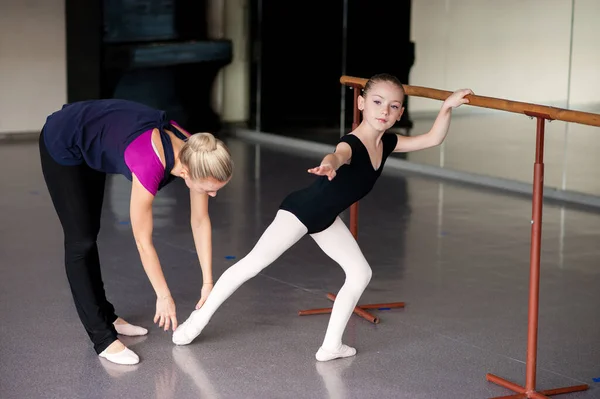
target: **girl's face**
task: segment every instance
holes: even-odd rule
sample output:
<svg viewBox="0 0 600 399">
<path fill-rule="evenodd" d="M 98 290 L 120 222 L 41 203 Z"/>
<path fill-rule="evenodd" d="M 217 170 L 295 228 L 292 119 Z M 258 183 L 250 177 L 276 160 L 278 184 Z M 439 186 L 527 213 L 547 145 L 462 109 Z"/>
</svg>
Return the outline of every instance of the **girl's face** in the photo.
<svg viewBox="0 0 600 399">
<path fill-rule="evenodd" d="M 399 121 L 404 111 L 403 102 L 404 96 L 402 90 L 392 83 L 385 81 L 380 81 L 372 85 L 370 89 L 366 94 L 367 97 L 359 96 L 358 105 L 363 114 L 363 120 L 371 126 L 375 130 L 379 132 L 385 131 L 393 126 L 396 121 Z"/>
</svg>

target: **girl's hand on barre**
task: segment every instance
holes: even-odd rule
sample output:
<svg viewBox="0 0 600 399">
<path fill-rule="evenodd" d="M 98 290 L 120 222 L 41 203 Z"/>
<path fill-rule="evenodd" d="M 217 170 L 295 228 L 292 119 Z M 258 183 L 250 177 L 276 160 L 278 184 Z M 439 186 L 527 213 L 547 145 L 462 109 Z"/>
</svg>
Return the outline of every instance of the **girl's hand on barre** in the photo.
<svg viewBox="0 0 600 399">
<path fill-rule="evenodd" d="M 309 169 L 308 168 L 308 172 L 316 175 L 323 176 L 327 176 L 330 181 L 336 176 L 336 170 L 329 164 L 324 164 L 317 167 Z"/>
<path fill-rule="evenodd" d="M 463 104 L 469 103 L 469 100 L 465 96 L 475 94 L 469 89 L 462 89 L 456 91 L 451 95 L 444 101 L 444 106 L 451 108 L 456 108 Z"/>
</svg>

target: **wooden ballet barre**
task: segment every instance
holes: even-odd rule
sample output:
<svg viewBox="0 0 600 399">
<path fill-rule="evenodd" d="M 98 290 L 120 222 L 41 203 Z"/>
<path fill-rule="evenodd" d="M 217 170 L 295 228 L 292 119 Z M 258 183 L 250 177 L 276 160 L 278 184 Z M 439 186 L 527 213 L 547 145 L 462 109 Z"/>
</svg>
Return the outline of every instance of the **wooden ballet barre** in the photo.
<svg viewBox="0 0 600 399">
<path fill-rule="evenodd" d="M 557 120 L 576 123 L 593 126 L 600 127 L 600 114 L 591 113 L 522 102 L 476 95 L 470 95 L 466 97 L 470 100 L 468 105 L 528 115 L 531 114 L 544 114 L 548 120 Z M 453 92 L 442 90 L 417 86 L 403 85 L 405 91 L 408 96 L 420 97 L 445 101 Z M 345 85 L 355 87 L 363 88 L 369 79 L 347 76 L 342 76 L 339 81 Z"/>
<path fill-rule="evenodd" d="M 373 315 L 364 309 L 381 309 L 402 308 L 405 306 L 404 302 L 394 302 L 392 303 L 368 304 L 356 306 L 353 312 L 357 315 L 374 324 L 378 324 L 380 321 L 379 317 Z M 299 316 L 311 315 L 318 314 L 324 314 L 331 313 L 332 308 L 320 308 L 318 309 L 302 310 L 298 312 Z M 335 301 L 336 295 L 329 293 L 325 296 L 332 301 Z"/>
</svg>

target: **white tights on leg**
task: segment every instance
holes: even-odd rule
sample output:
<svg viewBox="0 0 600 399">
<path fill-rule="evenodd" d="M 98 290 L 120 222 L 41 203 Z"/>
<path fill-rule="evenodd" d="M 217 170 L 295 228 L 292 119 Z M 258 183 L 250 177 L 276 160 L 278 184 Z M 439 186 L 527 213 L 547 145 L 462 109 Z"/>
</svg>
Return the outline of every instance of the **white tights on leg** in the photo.
<svg viewBox="0 0 600 399">
<path fill-rule="evenodd" d="M 279 210 L 270 226 L 265 231 L 250 253 L 228 269 L 221 275 L 207 299 L 201 308 L 192 312 L 189 318 L 177 328 L 173 335 L 172 341 L 178 345 L 186 345 L 193 341 L 202 331 L 220 305 L 227 299 L 245 282 L 255 276 L 273 262 L 307 233 L 307 228 L 291 213 L 283 210 Z"/>
<path fill-rule="evenodd" d="M 354 309 L 371 278 L 372 271 L 353 236 L 341 219 L 337 217 L 333 225 L 327 229 L 311 236 L 324 252 L 342 267 L 346 276 L 345 282 L 335 298 L 329 323 L 323 343 L 316 355 L 317 360 L 322 361 L 332 360 L 336 358 L 352 356 L 356 353 L 355 349 L 342 344 L 342 337 L 348 321 L 352 314 Z"/>
<path fill-rule="evenodd" d="M 173 334 L 173 342 L 178 345 L 186 345 L 193 341 L 202 331 L 220 305 L 240 286 L 272 263 L 306 234 L 307 229 L 294 215 L 286 211 L 279 210 L 275 218 L 249 254 L 224 272 L 218 280 L 206 301 L 200 309 L 194 311 L 186 321 L 179 326 Z M 310 235 L 324 252 L 342 267 L 346 275 L 346 279 L 335 300 L 326 334 L 322 346 L 316 354 L 317 360 L 324 361 L 356 355 L 355 349 L 342 344 L 342 337 L 347 323 L 359 299 L 370 280 L 372 272 L 354 238 L 339 216 L 327 230 Z"/>
</svg>

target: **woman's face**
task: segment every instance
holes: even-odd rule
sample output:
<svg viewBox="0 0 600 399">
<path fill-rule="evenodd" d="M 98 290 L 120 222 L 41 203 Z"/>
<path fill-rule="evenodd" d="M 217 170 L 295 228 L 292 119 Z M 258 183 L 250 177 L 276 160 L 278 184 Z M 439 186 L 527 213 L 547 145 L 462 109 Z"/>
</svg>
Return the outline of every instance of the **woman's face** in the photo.
<svg viewBox="0 0 600 399">
<path fill-rule="evenodd" d="M 226 185 L 229 181 L 222 182 L 217 180 L 213 178 L 200 179 L 192 180 L 189 175 L 190 174 L 185 174 L 184 179 L 186 184 L 190 190 L 200 193 L 205 193 L 212 197 L 216 196 L 218 191 Z"/>
</svg>

